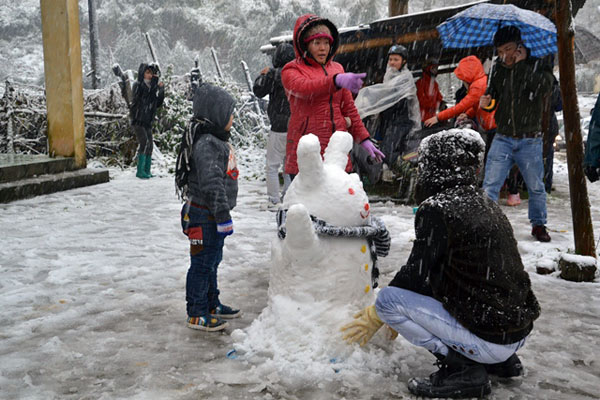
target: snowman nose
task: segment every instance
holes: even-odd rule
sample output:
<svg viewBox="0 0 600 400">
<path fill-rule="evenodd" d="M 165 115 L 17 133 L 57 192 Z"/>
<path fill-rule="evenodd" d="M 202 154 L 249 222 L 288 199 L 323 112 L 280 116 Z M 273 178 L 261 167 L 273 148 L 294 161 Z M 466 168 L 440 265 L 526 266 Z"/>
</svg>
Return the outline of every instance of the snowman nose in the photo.
<svg viewBox="0 0 600 400">
<path fill-rule="evenodd" d="M 364 206 L 365 211 L 369 211 L 370 207 L 368 203 L 365 203 Z"/>
</svg>

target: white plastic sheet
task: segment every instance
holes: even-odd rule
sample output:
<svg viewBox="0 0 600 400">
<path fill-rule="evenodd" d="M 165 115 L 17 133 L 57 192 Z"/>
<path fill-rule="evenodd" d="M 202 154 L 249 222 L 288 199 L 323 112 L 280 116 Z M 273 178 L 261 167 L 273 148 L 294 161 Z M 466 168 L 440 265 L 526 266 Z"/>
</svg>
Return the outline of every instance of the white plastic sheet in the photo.
<svg viewBox="0 0 600 400">
<path fill-rule="evenodd" d="M 355 104 L 361 118 L 377 114 L 389 108 L 402 99 L 408 98 L 409 102 L 409 115 L 414 127 L 421 127 L 421 119 L 419 105 L 416 93 L 416 88 L 412 74 L 406 67 L 399 71 L 394 68 L 388 66 L 382 83 L 369 86 L 361 89 L 355 101 Z"/>
</svg>

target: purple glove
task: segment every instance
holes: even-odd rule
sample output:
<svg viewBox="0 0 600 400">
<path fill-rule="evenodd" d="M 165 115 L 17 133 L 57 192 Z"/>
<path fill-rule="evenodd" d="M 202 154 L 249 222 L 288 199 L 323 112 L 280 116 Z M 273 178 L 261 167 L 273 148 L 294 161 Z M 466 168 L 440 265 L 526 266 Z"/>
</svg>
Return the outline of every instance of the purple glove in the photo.
<svg viewBox="0 0 600 400">
<path fill-rule="evenodd" d="M 360 143 L 363 148 L 369 153 L 369 157 L 379 163 L 385 158 L 385 155 L 378 149 L 375 146 L 369 139 L 367 139 Z"/>
<path fill-rule="evenodd" d="M 342 73 L 336 75 L 334 80 L 336 85 L 341 88 L 345 88 L 356 94 L 361 88 L 363 84 L 363 80 L 366 76 L 366 73 L 358 73 L 360 74 L 352 73 Z"/>
<path fill-rule="evenodd" d="M 233 234 L 233 224 L 232 220 L 228 220 L 228 221 L 222 223 L 218 223 L 217 226 L 217 230 L 218 234 L 224 237 Z"/>
</svg>

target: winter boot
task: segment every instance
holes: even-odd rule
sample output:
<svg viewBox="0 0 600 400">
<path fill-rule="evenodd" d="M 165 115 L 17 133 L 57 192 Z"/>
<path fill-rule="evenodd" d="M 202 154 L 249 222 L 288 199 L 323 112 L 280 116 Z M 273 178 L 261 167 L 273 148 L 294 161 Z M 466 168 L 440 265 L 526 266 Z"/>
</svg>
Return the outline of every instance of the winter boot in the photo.
<svg viewBox="0 0 600 400">
<path fill-rule="evenodd" d="M 146 157 L 144 165 L 144 170 L 145 174 L 150 178 L 154 176 L 151 173 L 151 165 L 152 159 L 151 155 L 146 155 Z"/>
<path fill-rule="evenodd" d="M 543 225 L 537 225 L 532 228 L 532 230 L 531 234 L 540 242 L 550 242 L 551 238 L 547 232 L 547 228 Z"/>
<path fill-rule="evenodd" d="M 143 179 L 147 179 L 150 177 L 146 174 L 145 170 L 146 158 L 147 156 L 143 154 L 139 154 L 138 156 L 136 177 Z"/>
<path fill-rule="evenodd" d="M 226 305 L 221 304 L 216 307 L 216 308 L 211 310 L 210 313 L 212 316 L 223 319 L 232 319 L 237 318 L 241 316 L 241 310 L 237 309 L 234 309 Z"/>
<path fill-rule="evenodd" d="M 408 388 L 410 392 L 418 396 L 433 398 L 442 398 L 446 397 L 453 398 L 483 397 L 491 392 L 491 385 L 484 365 L 471 360 L 450 349 L 447 356 L 435 354 L 438 359 L 437 363 L 439 370 L 431 374 L 429 378 L 411 378 L 408 383 Z"/>
<path fill-rule="evenodd" d="M 210 316 L 206 317 L 188 317 L 187 322 L 188 327 L 192 329 L 204 331 L 209 332 L 219 331 L 224 329 L 228 327 L 228 322 L 224 321 L 220 318 L 215 316 Z"/>
<path fill-rule="evenodd" d="M 507 201 L 507 205 L 510 206 L 516 206 L 521 204 L 520 194 L 518 193 L 516 194 L 508 194 Z"/>
<path fill-rule="evenodd" d="M 519 358 L 515 353 L 505 361 L 500 363 L 492 364 L 485 364 L 484 366 L 489 375 L 494 375 L 500 378 L 507 378 L 516 377 L 522 375 L 523 371 L 523 367 Z"/>
</svg>

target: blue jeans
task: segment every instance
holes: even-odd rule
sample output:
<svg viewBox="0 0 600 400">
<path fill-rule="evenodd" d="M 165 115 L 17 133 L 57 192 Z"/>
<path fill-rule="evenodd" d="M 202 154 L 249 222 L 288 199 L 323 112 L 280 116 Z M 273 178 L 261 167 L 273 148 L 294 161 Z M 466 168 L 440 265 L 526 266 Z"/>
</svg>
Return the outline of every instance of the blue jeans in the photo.
<svg viewBox="0 0 600 400">
<path fill-rule="evenodd" d="M 518 139 L 509 137 L 496 133 L 487 157 L 483 187 L 488 197 L 494 201 L 498 201 L 499 193 L 512 166 L 516 163 L 526 184 L 529 195 L 528 208 L 528 216 L 532 226 L 545 225 L 547 221 L 546 194 L 543 179 L 544 171 L 542 143 L 542 137 Z"/>
<path fill-rule="evenodd" d="M 492 343 L 484 340 L 472 333 L 464 327 L 444 309 L 443 305 L 432 297 L 426 296 L 404 289 L 396 287 L 386 287 L 379 292 L 375 305 L 377 313 L 381 320 L 390 326 L 411 343 L 424 348 L 433 353 L 447 355 L 450 348 L 464 356 L 479 363 L 488 364 L 503 362 L 523 346 L 525 338 L 515 343 L 504 345 Z"/>
<path fill-rule="evenodd" d="M 190 254 L 191 264 L 187 274 L 186 291 L 187 313 L 189 317 L 208 317 L 209 311 L 220 305 L 219 298 L 219 292 L 217 284 L 217 269 L 222 259 L 224 242 L 224 237 L 218 234 L 216 222 L 207 210 L 195 207 L 186 202 L 183 207 L 181 213 L 181 222 L 184 232 L 190 240 Z"/>
</svg>

